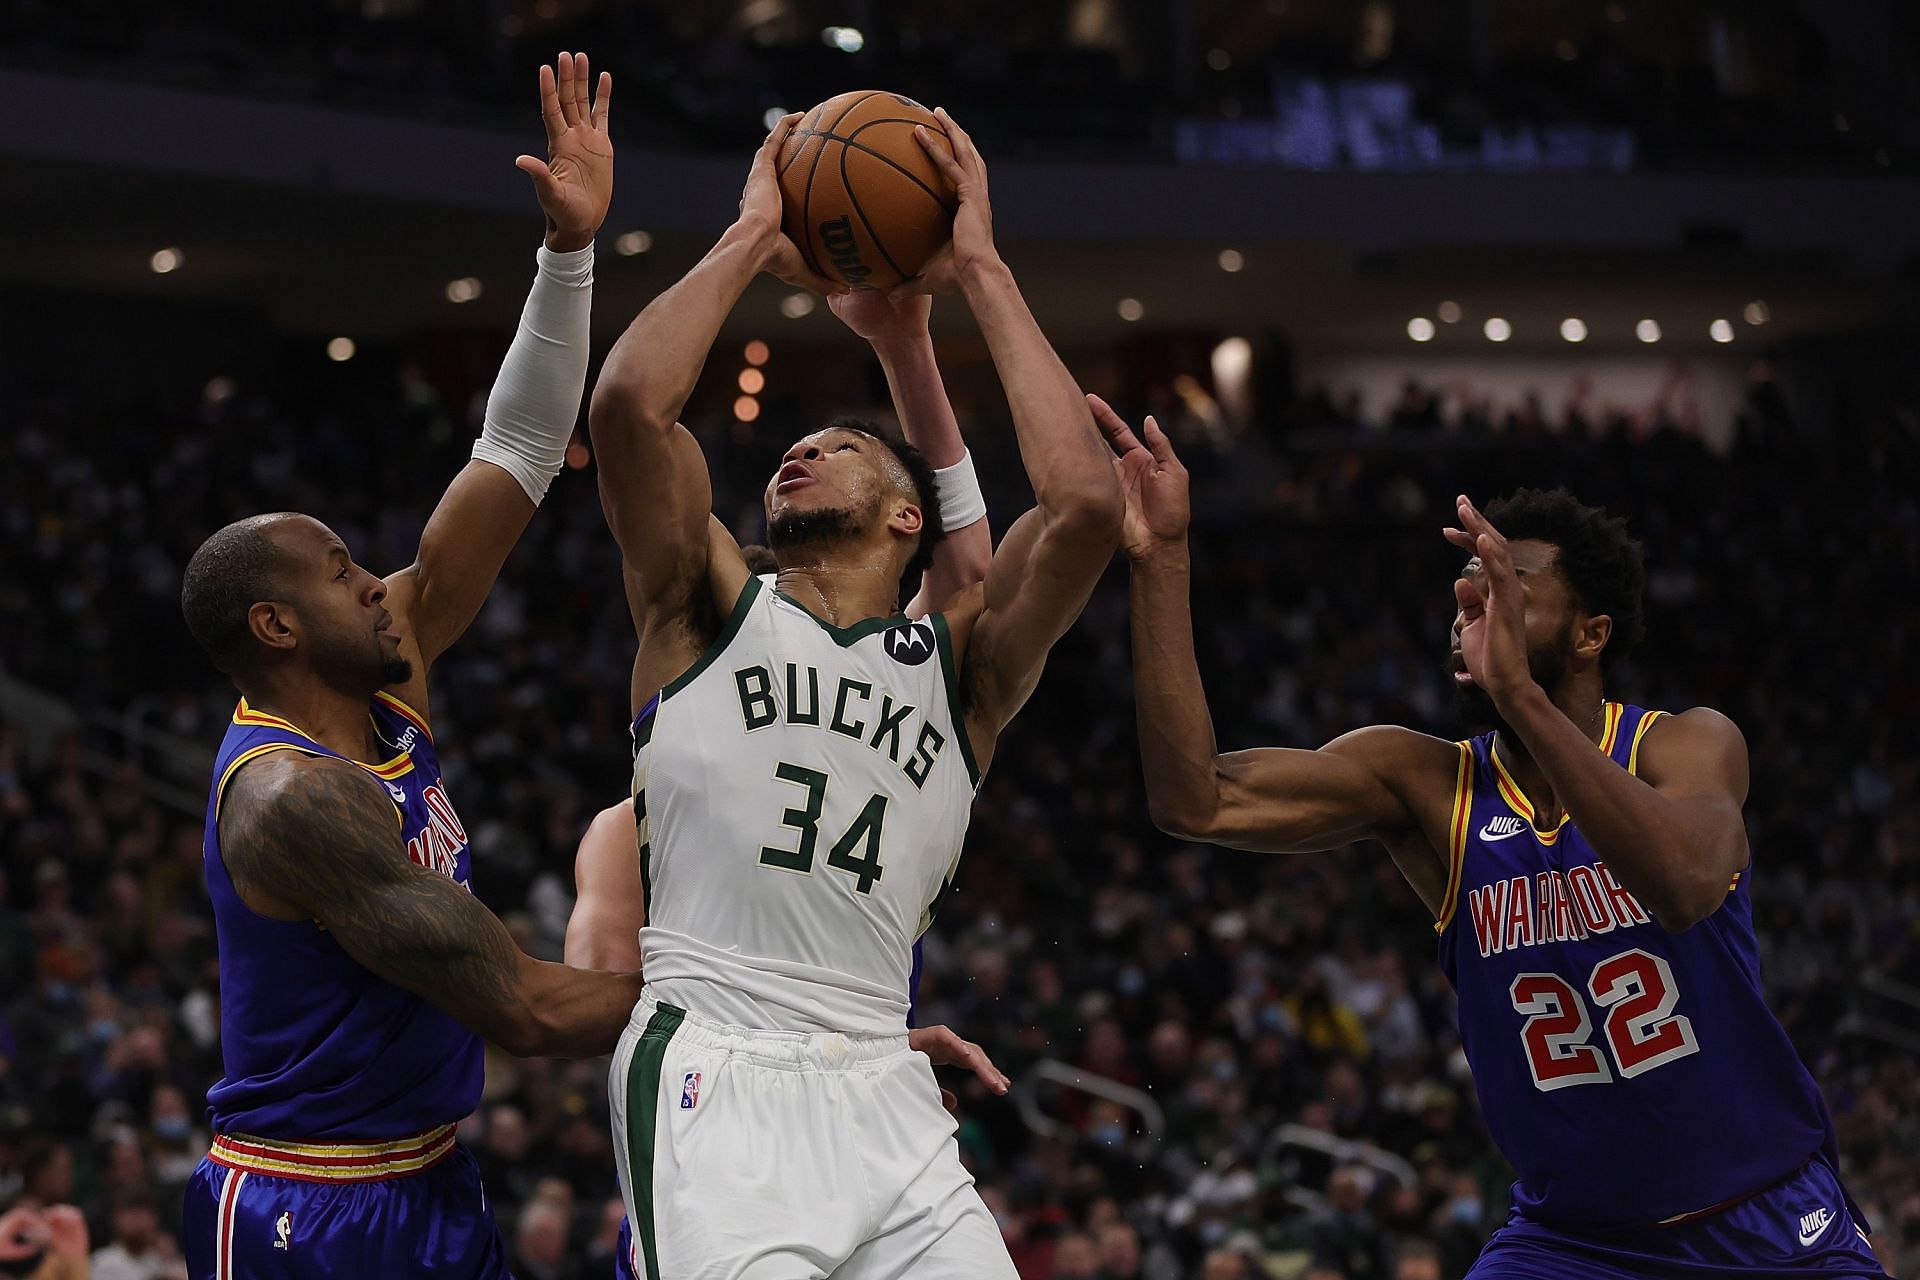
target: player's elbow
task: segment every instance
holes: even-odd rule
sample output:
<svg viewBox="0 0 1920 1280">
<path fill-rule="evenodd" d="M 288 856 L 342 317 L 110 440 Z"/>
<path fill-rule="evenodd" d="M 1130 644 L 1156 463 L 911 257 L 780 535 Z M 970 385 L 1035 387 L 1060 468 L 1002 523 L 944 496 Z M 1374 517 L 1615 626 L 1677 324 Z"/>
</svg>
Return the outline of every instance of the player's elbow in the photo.
<svg viewBox="0 0 1920 1280">
<path fill-rule="evenodd" d="M 1147 796 L 1149 817 L 1159 831 L 1177 840 L 1195 843 L 1212 843 L 1218 836 L 1220 812 L 1218 804 L 1203 796 L 1187 794 L 1163 788 L 1149 787 Z"/>
<path fill-rule="evenodd" d="M 597 380 L 589 402 L 588 424 L 598 447 L 617 434 L 634 432 L 664 434 L 675 426 L 676 415 L 672 410 L 660 410 L 656 404 L 657 397 L 649 395 L 644 377 L 634 372 L 608 368 Z"/>
<path fill-rule="evenodd" d="M 1733 889 L 1746 858 L 1746 846 L 1743 839 L 1705 857 L 1696 857 L 1679 863 L 1686 868 L 1683 874 L 1671 877 L 1654 899 L 1643 903 L 1659 925 L 1669 933 L 1681 933 L 1710 917 L 1719 909 Z"/>
<path fill-rule="evenodd" d="M 1111 549 L 1119 545 L 1124 513 L 1124 500 L 1110 473 L 1096 482 L 1077 483 L 1049 495 L 1046 506 L 1049 525 L 1060 534 L 1079 543 Z"/>
<path fill-rule="evenodd" d="M 487 1038 L 514 1057 L 529 1057 L 551 1055 L 555 1029 L 546 1024 L 539 1011 L 537 1002 L 523 995 L 517 995 L 509 1005 L 503 1009 L 494 1026 L 489 1029 Z"/>
</svg>

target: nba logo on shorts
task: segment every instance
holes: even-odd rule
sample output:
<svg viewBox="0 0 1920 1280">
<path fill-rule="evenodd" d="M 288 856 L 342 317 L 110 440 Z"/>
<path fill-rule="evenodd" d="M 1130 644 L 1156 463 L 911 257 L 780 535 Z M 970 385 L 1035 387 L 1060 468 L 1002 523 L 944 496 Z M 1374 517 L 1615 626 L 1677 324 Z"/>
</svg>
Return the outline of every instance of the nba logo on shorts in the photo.
<svg viewBox="0 0 1920 1280">
<path fill-rule="evenodd" d="M 693 1109 L 696 1105 L 698 1100 L 701 1080 L 701 1072 L 690 1072 L 685 1075 L 680 1103 L 681 1109 Z"/>
<path fill-rule="evenodd" d="M 273 1247 L 278 1250 L 289 1250 L 292 1225 L 291 1211 L 283 1211 L 274 1224 L 276 1238 Z"/>
</svg>

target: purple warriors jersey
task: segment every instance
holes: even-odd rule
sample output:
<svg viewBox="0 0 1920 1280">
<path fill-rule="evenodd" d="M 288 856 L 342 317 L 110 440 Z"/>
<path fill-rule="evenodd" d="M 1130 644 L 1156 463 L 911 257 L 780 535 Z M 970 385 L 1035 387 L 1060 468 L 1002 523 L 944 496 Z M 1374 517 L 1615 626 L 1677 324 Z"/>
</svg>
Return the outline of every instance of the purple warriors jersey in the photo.
<svg viewBox="0 0 1920 1280">
<path fill-rule="evenodd" d="M 1515 1209 L 1539 1221 L 1586 1226 L 1640 1226 L 1713 1207 L 1772 1185 L 1815 1157 L 1837 1166 L 1832 1123 L 1818 1089 L 1764 1001 L 1746 872 L 1735 876 L 1718 910 L 1681 934 L 1669 933 L 1637 902 L 1568 819 L 1545 831 L 1489 735 L 1462 744 L 1451 830 L 1451 872 L 1439 940 L 1441 964 L 1457 992 L 1461 1038 L 1491 1136 L 1517 1171 Z M 1601 748 L 1618 766 L 1634 772 L 1643 735 L 1662 713 L 1607 702 Z"/>
<path fill-rule="evenodd" d="M 482 1041 L 435 1005 L 373 974 L 351 957 L 317 922 L 272 920 L 247 908 L 232 885 L 221 855 L 218 821 L 222 793 L 240 765 L 282 749 L 343 759 L 286 721 L 249 708 L 243 698 L 218 754 L 204 835 L 205 876 L 214 911 L 219 948 L 223 1077 L 208 1093 L 215 1132 L 292 1139 L 385 1139 L 411 1135 L 462 1119 L 477 1106 L 482 1080 Z M 428 726 L 400 701 L 382 692 L 371 703 L 371 719 L 389 758 L 382 764 L 358 763 L 382 786 L 392 802 L 410 859 L 468 887 L 472 866 L 467 836 L 445 793 Z"/>
</svg>

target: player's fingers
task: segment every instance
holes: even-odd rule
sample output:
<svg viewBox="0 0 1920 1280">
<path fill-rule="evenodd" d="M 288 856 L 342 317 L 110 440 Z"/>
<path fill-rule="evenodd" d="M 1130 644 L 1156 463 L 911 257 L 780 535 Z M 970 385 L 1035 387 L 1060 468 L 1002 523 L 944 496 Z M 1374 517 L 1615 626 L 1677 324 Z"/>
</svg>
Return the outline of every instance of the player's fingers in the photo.
<svg viewBox="0 0 1920 1280">
<path fill-rule="evenodd" d="M 1171 441 L 1159 425 L 1155 416 L 1150 414 L 1143 420 L 1143 430 L 1147 446 L 1157 461 L 1162 464 L 1172 464 L 1177 461 Z"/>
<path fill-rule="evenodd" d="M 566 126 L 559 98 L 555 72 L 553 67 L 542 64 L 539 73 L 540 99 L 542 118 L 550 139 L 555 138 L 565 130 Z"/>
<path fill-rule="evenodd" d="M 1005 1093 L 1011 1082 L 995 1065 L 982 1047 L 970 1042 L 965 1042 L 965 1051 L 968 1057 L 968 1064 L 978 1078 L 997 1094 Z"/>
<path fill-rule="evenodd" d="M 1089 393 L 1088 398 L 1096 424 L 1117 452 L 1123 454 L 1145 448 L 1128 425 L 1105 401 Z"/>
<path fill-rule="evenodd" d="M 1474 536 L 1458 528 L 1448 527 L 1443 530 L 1443 536 L 1452 544 L 1465 550 L 1473 551 L 1475 547 L 1475 541 Z"/>
<path fill-rule="evenodd" d="M 935 108 L 935 114 L 952 143 L 956 156 L 962 158 L 963 162 L 969 165 L 978 158 L 978 152 L 966 130 L 959 125 L 944 108 Z"/>
<path fill-rule="evenodd" d="M 607 130 L 612 86 L 611 74 L 603 71 L 600 75 L 592 111 L 593 126 L 596 130 L 604 134 Z"/>
<path fill-rule="evenodd" d="M 571 128 L 579 123 L 577 99 L 573 83 L 574 75 L 574 61 L 571 53 L 563 51 L 556 56 L 556 74 L 561 111 L 566 127 Z"/>
<path fill-rule="evenodd" d="M 939 144 L 935 139 L 933 132 L 923 125 L 915 125 L 915 139 L 947 179 L 957 187 L 968 178 L 967 171 L 958 161 L 955 154 Z"/>
<path fill-rule="evenodd" d="M 591 127 L 592 117 L 590 95 L 591 83 L 588 58 L 585 53 L 576 53 L 575 58 L 575 71 L 574 82 L 577 116 L 580 123 Z"/>
<path fill-rule="evenodd" d="M 522 155 L 515 160 L 516 167 L 527 174 L 535 185 L 537 194 L 545 203 L 563 199 L 563 186 L 553 174 L 546 162 L 529 155 Z"/>
<path fill-rule="evenodd" d="M 1454 589 L 1457 605 L 1470 621 L 1484 612 L 1485 600 L 1476 586 L 1468 579 L 1462 577 L 1455 580 Z"/>
</svg>

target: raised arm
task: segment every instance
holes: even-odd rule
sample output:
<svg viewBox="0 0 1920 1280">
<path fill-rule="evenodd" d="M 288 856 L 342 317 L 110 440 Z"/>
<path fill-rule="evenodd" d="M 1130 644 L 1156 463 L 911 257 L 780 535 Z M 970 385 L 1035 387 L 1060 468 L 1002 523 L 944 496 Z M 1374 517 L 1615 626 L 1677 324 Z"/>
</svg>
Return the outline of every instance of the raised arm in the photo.
<svg viewBox="0 0 1920 1280">
<path fill-rule="evenodd" d="M 712 549 L 732 542 L 711 518 L 712 490 L 706 462 L 695 439 L 678 421 L 720 328 L 749 283 L 763 270 L 824 293 L 843 290 L 807 271 L 797 249 L 780 231 L 782 206 L 774 160 L 799 115 L 789 115 L 775 127 L 756 154 L 742 196 L 740 216 L 694 269 L 642 311 L 607 355 L 588 410 L 604 511 L 623 555 L 627 596 L 641 640 L 632 693 L 635 705 L 677 671 L 678 651 L 686 648 L 685 623 L 689 611 L 703 607 L 700 592 L 737 593 L 747 576 L 736 550 L 717 582 L 709 572 Z"/>
<path fill-rule="evenodd" d="M 915 618 L 943 609 L 964 591 L 983 580 L 993 553 L 991 530 L 961 431 L 947 396 L 928 328 L 932 299 L 927 295 L 890 296 L 874 291 L 854 291 L 829 300 L 836 317 L 870 343 L 886 377 L 892 402 L 907 439 L 935 467 L 941 490 L 944 537 L 905 612 Z"/>
<path fill-rule="evenodd" d="M 1030 696 L 1052 646 L 1078 616 L 1117 544 L 1123 505 L 1107 454 L 1081 391 L 1039 328 L 993 242 L 986 167 L 970 137 L 943 110 L 937 113 L 954 149 L 951 156 L 921 128 L 921 144 L 954 185 L 959 201 L 948 258 L 907 290 L 924 290 L 955 282 L 975 315 L 1007 396 L 1023 463 L 1035 492 L 1036 506 L 1017 521 L 992 559 L 966 640 L 965 659 L 969 725 L 979 759 L 986 760 L 994 738 Z"/>
<path fill-rule="evenodd" d="M 228 787 L 219 820 L 223 858 L 237 890 L 251 909 L 280 919 L 311 919 L 327 930 L 354 959 L 386 980 L 429 1000 L 477 1033 L 517 1055 L 591 1056 L 611 1051 L 641 992 L 639 975 L 585 971 L 533 959 L 521 952 L 501 922 L 461 885 L 408 859 L 387 795 L 357 765 L 289 751 L 271 753 L 244 766 Z"/>
<path fill-rule="evenodd" d="M 1157 826 L 1180 838 L 1274 853 L 1330 850 L 1361 839 L 1382 839 L 1436 912 L 1445 869 L 1434 858 L 1404 857 L 1400 842 L 1429 828 L 1420 818 L 1437 803 L 1440 781 L 1450 793 L 1459 750 L 1452 744 L 1394 726 L 1371 726 L 1345 735 L 1317 750 L 1264 748 L 1219 754 L 1197 662 L 1190 609 L 1188 474 L 1152 416 L 1144 420 L 1144 444 L 1103 400 L 1089 396 L 1095 418 L 1118 454 L 1113 463 L 1127 502 L 1123 541 L 1131 566 L 1131 628 L 1138 728 L 1149 811 Z"/>
<path fill-rule="evenodd" d="M 632 802 L 624 800 L 601 811 L 590 824 L 578 847 L 575 864 L 576 900 L 566 930 L 564 960 L 572 966 L 638 973 L 642 965 L 637 933 L 645 924 L 645 901 L 639 871 L 636 824 Z"/>
<path fill-rule="evenodd" d="M 1554 794 L 1619 880 L 1668 930 L 1678 932 L 1713 913 L 1726 898 L 1732 879 L 1747 866 L 1749 850 L 1742 812 L 1749 785 L 1747 748 L 1739 729 L 1721 713 L 1702 707 L 1655 722 L 1642 742 L 1639 776 L 1615 766 L 1534 681 L 1526 657 L 1524 591 L 1506 539 L 1464 495 L 1456 501 L 1462 528 L 1447 531 L 1449 539 L 1475 556 L 1454 588 L 1462 614 L 1461 651 L 1471 673 L 1545 775 Z"/>
<path fill-rule="evenodd" d="M 517 330 L 488 400 L 484 428 L 468 465 L 457 475 L 429 518 L 414 563 L 388 578 L 387 607 L 395 613 L 403 641 L 416 647 L 418 662 L 403 696 L 424 712 L 427 669 L 470 625 L 564 458 L 579 412 L 587 370 L 593 269 L 593 239 L 607 212 L 612 183 L 612 150 L 606 131 L 612 81 L 602 73 L 597 101 L 590 102 L 588 58 L 562 53 L 556 69 L 540 67 L 540 96 L 549 149 L 547 161 L 521 155 L 516 165 L 530 174 L 547 222 L 547 236 L 537 255 L 537 273 Z"/>
</svg>

